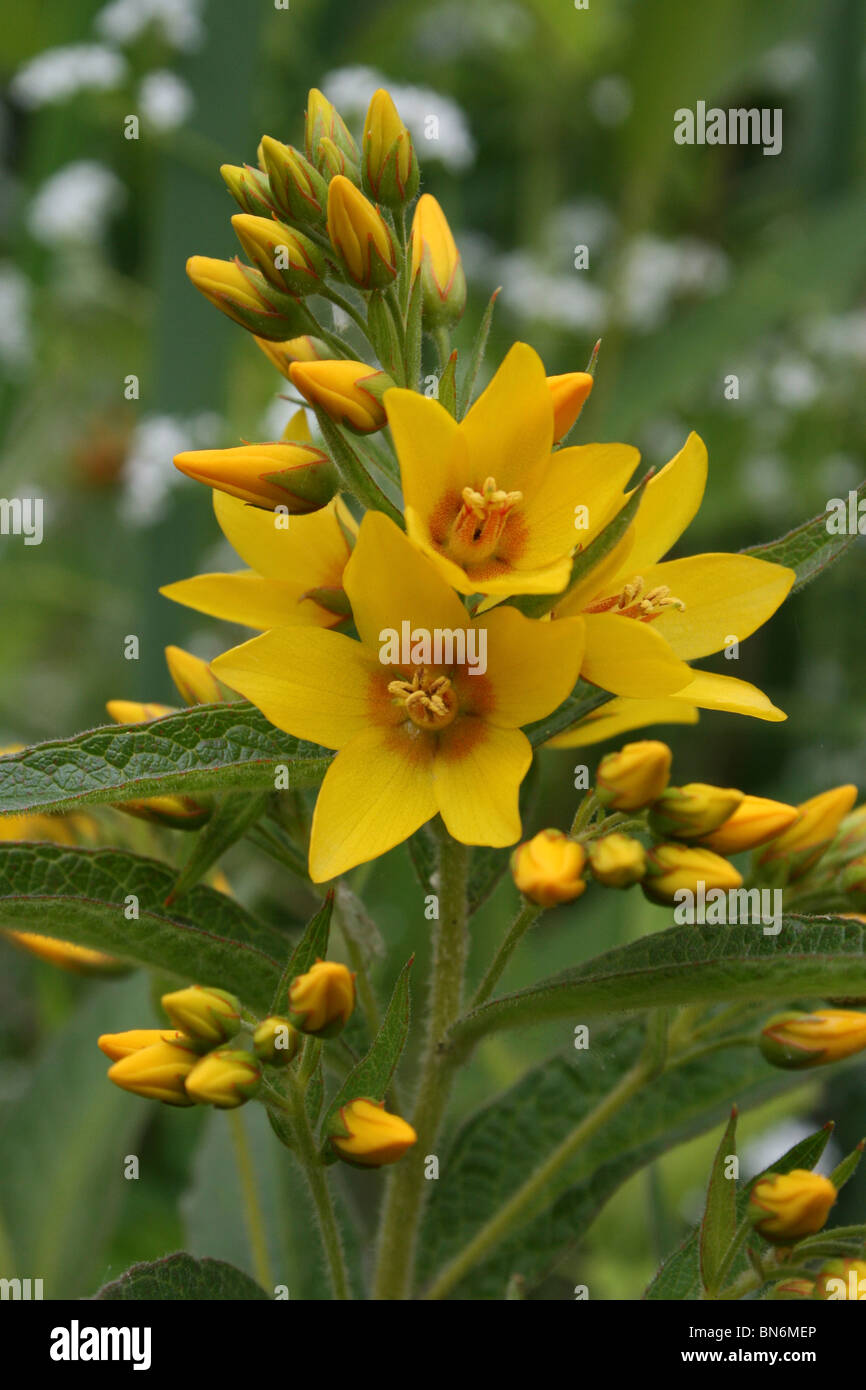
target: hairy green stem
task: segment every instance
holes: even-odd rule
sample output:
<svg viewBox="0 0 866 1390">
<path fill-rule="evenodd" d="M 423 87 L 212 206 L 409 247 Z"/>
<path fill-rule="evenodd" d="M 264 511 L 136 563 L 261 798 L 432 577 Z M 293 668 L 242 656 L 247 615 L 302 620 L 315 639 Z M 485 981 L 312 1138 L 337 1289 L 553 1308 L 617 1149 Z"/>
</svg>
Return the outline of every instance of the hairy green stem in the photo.
<svg viewBox="0 0 866 1390">
<path fill-rule="evenodd" d="M 472 1000 L 470 1008 L 480 1007 L 490 996 L 519 942 L 540 916 L 544 909 L 526 899 L 517 914 L 511 927 L 501 944 L 485 974 Z"/>
<path fill-rule="evenodd" d="M 268 1250 L 264 1219 L 259 1198 L 254 1167 L 244 1121 L 239 1109 L 230 1110 L 228 1116 L 236 1164 L 241 1190 L 245 1222 L 257 1281 L 268 1293 L 274 1289 L 274 1282 Z"/>
<path fill-rule="evenodd" d="M 332 1198 L 325 1171 L 306 1112 L 304 1089 L 294 1081 L 291 1092 L 293 1129 L 297 1156 L 304 1171 L 317 1214 L 322 1242 L 335 1300 L 343 1301 L 352 1299 L 342 1243 L 336 1220 Z"/>
</svg>

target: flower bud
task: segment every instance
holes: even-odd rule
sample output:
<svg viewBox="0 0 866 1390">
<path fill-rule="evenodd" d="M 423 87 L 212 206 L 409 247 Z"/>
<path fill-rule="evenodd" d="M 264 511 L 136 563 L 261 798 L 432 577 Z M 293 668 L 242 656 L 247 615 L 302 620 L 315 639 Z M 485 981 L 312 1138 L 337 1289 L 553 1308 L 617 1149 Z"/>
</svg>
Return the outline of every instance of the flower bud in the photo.
<svg viewBox="0 0 866 1390">
<path fill-rule="evenodd" d="M 789 1011 L 775 1015 L 766 1023 L 760 1034 L 759 1045 L 762 1053 L 769 1062 L 781 1068 L 799 1070 L 834 1062 L 866 1049 L 866 1013 L 842 1009 L 824 1009 L 811 1012 Z"/>
<path fill-rule="evenodd" d="M 794 1277 L 775 1283 L 769 1296 L 772 1301 L 786 1301 L 812 1299 L 815 1295 L 815 1284 L 811 1279 Z"/>
<path fill-rule="evenodd" d="M 97 1040 L 98 1047 L 111 1061 L 118 1061 L 157 1043 L 164 1042 L 183 1044 L 184 1036 L 180 1031 L 168 1029 L 134 1029 L 118 1033 L 101 1035 Z"/>
<path fill-rule="evenodd" d="M 161 718 L 178 712 L 176 708 L 152 702 L 147 703 L 123 700 L 111 700 L 106 703 L 106 709 L 112 719 L 120 725 L 142 723 Z"/>
<path fill-rule="evenodd" d="M 640 881 L 646 870 L 646 851 L 639 840 L 624 834 L 615 832 L 589 842 L 587 849 L 593 877 L 601 884 L 615 888 L 626 888 Z"/>
<path fill-rule="evenodd" d="M 131 969 L 126 963 L 100 951 L 35 933 L 7 930 L 2 934 L 14 944 L 36 957 L 75 974 L 99 976 L 113 976 L 127 973 Z"/>
<path fill-rule="evenodd" d="M 327 270 L 325 259 L 318 247 L 301 232 L 289 229 L 276 220 L 236 213 L 231 219 L 232 225 L 244 251 L 276 289 L 296 297 L 319 292 Z"/>
<path fill-rule="evenodd" d="M 220 173 L 233 197 L 244 212 L 255 216 L 268 218 L 277 212 L 267 175 L 248 165 L 242 167 L 226 164 L 220 166 Z"/>
<path fill-rule="evenodd" d="M 221 703 L 225 701 L 222 687 L 212 673 L 209 664 L 202 659 L 176 646 L 171 645 L 165 648 L 165 655 L 170 675 L 186 705 Z"/>
<path fill-rule="evenodd" d="M 288 379 L 291 364 L 295 362 L 311 362 L 329 358 L 332 349 L 322 340 L 310 335 L 304 335 L 282 342 L 270 342 L 265 339 L 255 338 L 256 343 L 282 375 Z"/>
<path fill-rule="evenodd" d="M 817 1300 L 838 1301 L 866 1301 L 866 1260 L 854 1258 L 838 1258 L 825 1262 L 816 1276 L 813 1298 Z"/>
<path fill-rule="evenodd" d="M 291 1061 L 298 1049 L 299 1035 L 288 1019 L 277 1016 L 269 1016 L 260 1023 L 253 1034 L 253 1041 L 256 1055 L 261 1062 L 278 1065 Z"/>
<path fill-rule="evenodd" d="M 554 411 L 554 442 L 558 442 L 566 436 L 575 424 L 592 389 L 594 378 L 587 372 L 574 372 L 547 377 L 547 384 L 552 398 Z"/>
<path fill-rule="evenodd" d="M 213 809 L 212 804 L 204 799 L 197 800 L 181 795 L 166 795 L 139 800 L 131 800 L 120 803 L 114 803 L 114 809 L 133 816 L 170 829 L 189 830 L 198 829 L 210 819 Z"/>
<path fill-rule="evenodd" d="M 281 341 L 299 332 L 308 325 L 304 313 L 294 298 L 273 289 L 259 271 L 242 266 L 238 259 L 231 261 L 195 256 L 186 261 L 187 275 L 204 296 L 231 319 L 258 336 Z"/>
<path fill-rule="evenodd" d="M 293 148 L 266 136 L 261 143 L 261 153 L 267 172 L 270 189 L 279 211 L 292 222 L 318 226 L 325 222 L 327 199 L 327 182 L 311 162 Z"/>
<path fill-rule="evenodd" d="M 841 880 L 843 888 L 846 892 L 859 894 L 866 893 L 866 854 L 859 856 L 846 865 L 841 874 Z"/>
<path fill-rule="evenodd" d="M 342 265 L 355 285 L 365 289 L 386 287 L 396 277 L 396 253 L 390 231 L 377 209 L 347 177 L 338 175 L 332 179 L 328 190 L 327 233 Z"/>
<path fill-rule="evenodd" d="M 198 1104 L 210 1104 L 219 1109 L 230 1109 L 237 1108 L 255 1096 L 261 1085 L 261 1069 L 256 1059 L 250 1052 L 240 1049 L 218 1049 L 200 1059 L 186 1078 L 186 1092 Z"/>
<path fill-rule="evenodd" d="M 748 1207 L 749 1220 L 759 1234 L 772 1243 L 787 1243 L 818 1232 L 824 1225 L 831 1209 L 837 1198 L 837 1189 L 828 1178 L 804 1169 L 797 1169 L 785 1174 L 771 1174 L 756 1182 L 750 1193 Z"/>
<path fill-rule="evenodd" d="M 319 89 L 314 88 L 309 91 L 305 128 L 305 146 L 308 159 L 312 159 L 322 137 L 328 137 L 357 166 L 360 162 L 360 156 L 356 143 L 337 110 Z"/>
<path fill-rule="evenodd" d="M 530 840 L 517 847 L 511 855 L 511 868 L 514 881 L 520 892 L 531 901 L 545 908 L 576 899 L 585 891 L 586 881 L 581 877 L 586 857 L 582 846 L 558 829 L 548 829 L 539 832 Z"/>
<path fill-rule="evenodd" d="M 354 1166 L 363 1167 L 378 1167 L 397 1162 L 409 1148 L 417 1142 L 417 1133 L 405 1120 L 386 1111 L 383 1103 L 364 1099 L 356 1099 L 343 1106 L 333 1124 L 334 1131 L 329 1136 L 334 1150 L 340 1158 Z"/>
<path fill-rule="evenodd" d="M 659 741 L 643 740 L 624 745 L 622 749 L 606 755 L 599 764 L 596 777 L 595 793 L 604 806 L 611 811 L 630 811 L 642 809 L 656 800 L 668 784 L 672 755 L 668 746 Z"/>
<path fill-rule="evenodd" d="M 358 166 L 328 137 L 323 137 L 314 153 L 314 161 L 317 168 L 325 180 L 329 181 L 339 175 L 346 176 L 357 188 L 361 187 L 361 175 Z"/>
<path fill-rule="evenodd" d="M 418 163 L 410 133 L 403 124 L 391 97 L 383 88 L 374 93 L 369 105 L 364 125 L 362 170 L 365 189 L 376 201 L 392 208 L 398 208 L 413 198 L 417 192 L 420 176 Z"/>
<path fill-rule="evenodd" d="M 187 451 L 174 457 L 174 464 L 181 472 L 199 482 L 255 506 L 272 510 L 277 505 L 284 506 L 291 515 L 313 512 L 327 504 L 338 489 L 338 475 L 328 455 L 314 446 L 289 442 L 275 442 L 220 449 Z"/>
<path fill-rule="evenodd" d="M 790 879 L 800 878 L 819 860 L 834 838 L 842 820 L 852 808 L 857 796 L 857 787 L 847 784 L 828 790 L 798 805 L 799 818 L 786 830 L 766 845 L 757 858 L 760 865 L 773 865 L 784 860 Z"/>
<path fill-rule="evenodd" d="M 679 787 L 668 786 L 652 806 L 649 818 L 649 826 L 659 837 L 690 840 L 704 836 L 721 826 L 733 813 L 743 799 L 743 793 L 734 789 L 723 789 L 708 784 L 692 783 Z"/>
<path fill-rule="evenodd" d="M 234 995 L 217 988 L 195 985 L 163 995 L 161 1000 L 163 1008 L 173 1024 L 187 1035 L 196 1046 L 214 1047 L 234 1036 L 240 1028 L 240 1003 Z"/>
<path fill-rule="evenodd" d="M 384 392 L 394 387 L 394 381 L 385 373 L 366 364 L 348 360 L 329 360 L 317 362 L 295 363 L 290 366 L 289 376 L 292 383 L 311 404 L 320 408 L 334 421 L 359 434 L 372 433 L 382 428 L 388 420 L 383 401 Z"/>
<path fill-rule="evenodd" d="M 797 820 L 799 813 L 797 808 L 766 798 L 744 795 L 742 800 L 729 818 L 717 829 L 701 837 L 701 844 L 721 854 L 731 855 L 754 848 L 779 835 Z"/>
<path fill-rule="evenodd" d="M 644 893 L 651 901 L 665 905 L 674 904 L 677 900 L 675 895 L 685 890 L 695 893 L 702 883 L 705 892 L 714 889 L 727 890 L 739 888 L 743 883 L 742 876 L 728 860 L 702 847 L 689 847 L 676 843 L 661 843 L 652 847 L 648 853 L 646 874 L 642 884 Z"/>
<path fill-rule="evenodd" d="M 289 990 L 289 1020 L 298 1031 L 326 1038 L 334 1036 L 340 1032 L 353 1012 L 355 1001 L 354 975 L 341 963 L 319 960 L 305 973 L 294 978 Z"/>
<path fill-rule="evenodd" d="M 184 1082 L 199 1060 L 192 1045 L 161 1040 L 143 1048 L 135 1050 L 114 1063 L 108 1070 L 108 1078 L 119 1087 L 145 1098 L 158 1100 L 179 1107 L 188 1107 L 194 1103 L 186 1091 Z"/>
<path fill-rule="evenodd" d="M 413 219 L 411 237 L 411 276 L 413 284 L 417 275 L 421 276 L 423 314 L 429 325 L 434 328 L 456 322 L 462 316 L 466 301 L 466 281 L 458 250 L 446 218 L 438 202 L 432 195 L 424 194 L 417 203 Z"/>
<path fill-rule="evenodd" d="M 866 804 L 861 804 L 842 820 L 828 856 L 837 861 L 844 862 L 866 854 Z"/>
</svg>

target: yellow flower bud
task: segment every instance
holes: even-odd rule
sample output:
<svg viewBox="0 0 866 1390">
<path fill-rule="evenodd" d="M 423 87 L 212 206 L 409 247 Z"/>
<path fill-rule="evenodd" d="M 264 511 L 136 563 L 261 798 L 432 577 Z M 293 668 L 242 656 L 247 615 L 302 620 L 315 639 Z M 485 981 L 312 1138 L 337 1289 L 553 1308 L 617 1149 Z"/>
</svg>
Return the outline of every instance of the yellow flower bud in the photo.
<svg viewBox="0 0 866 1390">
<path fill-rule="evenodd" d="M 106 703 L 106 709 L 112 719 L 119 724 L 134 724 L 147 722 L 178 712 L 176 708 L 153 702 L 140 702 L 124 700 L 111 700 Z"/>
<path fill-rule="evenodd" d="M 383 427 L 387 418 L 382 399 L 384 392 L 395 385 L 388 375 L 363 363 L 347 360 L 329 360 L 329 361 L 293 363 L 289 371 L 290 379 L 301 394 L 313 405 L 323 410 L 330 418 L 355 432 L 363 434 L 375 432 Z"/>
<path fill-rule="evenodd" d="M 355 142 L 338 111 L 319 89 L 314 88 L 309 91 L 305 128 L 305 147 L 308 159 L 312 159 L 322 138 L 327 137 L 356 165 L 360 162 L 359 152 Z"/>
<path fill-rule="evenodd" d="M 294 296 L 302 296 L 318 292 L 327 271 L 325 259 L 318 247 L 300 231 L 292 230 L 276 220 L 242 213 L 232 216 L 232 225 L 244 251 L 276 289 Z"/>
<path fill-rule="evenodd" d="M 824 1225 L 831 1209 L 837 1198 L 837 1189 L 828 1178 L 805 1169 L 796 1169 L 786 1174 L 771 1174 L 759 1180 L 753 1187 L 749 1197 L 748 1212 L 750 1221 L 759 1234 L 772 1243 L 787 1243 L 818 1232 Z"/>
<path fill-rule="evenodd" d="M 433 328 L 458 321 L 462 315 L 466 301 L 466 280 L 458 250 L 443 210 L 433 195 L 424 194 L 417 203 L 413 219 L 411 237 L 411 276 L 413 284 L 417 275 L 421 275 L 424 316 Z"/>
<path fill-rule="evenodd" d="M 128 973 L 130 966 L 103 952 L 75 944 L 33 933 L 8 930 L 3 933 L 12 943 L 44 961 L 76 974 L 108 976 Z"/>
<path fill-rule="evenodd" d="M 258 336 L 282 341 L 308 326 L 305 314 L 295 299 L 272 288 L 260 272 L 241 265 L 240 260 L 226 261 L 194 255 L 186 263 L 187 276 L 204 296 L 231 319 Z"/>
<path fill-rule="evenodd" d="M 319 171 L 326 180 L 330 180 L 339 175 L 345 176 L 358 188 L 361 184 L 361 177 L 359 167 L 328 137 L 322 137 L 314 154 L 314 161 Z"/>
<path fill-rule="evenodd" d="M 840 1258 L 827 1261 L 821 1268 L 816 1278 L 813 1296 L 816 1300 L 839 1301 L 866 1301 L 866 1260 L 853 1258 Z"/>
<path fill-rule="evenodd" d="M 279 210 L 292 222 L 319 225 L 325 221 L 327 198 L 327 182 L 311 162 L 293 148 L 265 135 L 261 143 L 261 156 L 267 171 L 269 187 Z"/>
<path fill-rule="evenodd" d="M 289 1019 L 299 1031 L 328 1038 L 340 1032 L 353 1012 L 355 1001 L 354 975 L 341 963 L 319 960 L 308 971 L 294 978 L 289 990 Z"/>
<path fill-rule="evenodd" d="M 797 820 L 799 813 L 796 807 L 765 798 L 745 795 L 733 813 L 719 828 L 701 837 L 701 844 L 721 854 L 731 855 L 754 848 L 779 835 Z"/>
<path fill-rule="evenodd" d="M 131 800 L 114 804 L 114 808 L 126 814 L 169 828 L 183 830 L 192 830 L 200 828 L 212 815 L 212 804 L 197 801 L 185 796 L 166 795 L 139 800 Z"/>
<path fill-rule="evenodd" d="M 842 1009 L 824 1009 L 811 1012 L 789 1011 L 773 1016 L 765 1025 L 761 1032 L 759 1042 L 762 1053 L 771 1064 L 787 1069 L 804 1069 L 837 1061 L 866 1049 L 866 1013 Z"/>
<path fill-rule="evenodd" d="M 342 1107 L 339 1112 L 341 1131 L 330 1135 L 331 1145 L 340 1158 L 354 1166 L 377 1167 L 397 1162 L 409 1148 L 417 1142 L 417 1132 L 403 1119 L 384 1110 L 384 1104 L 365 1099 L 357 1099 Z"/>
<path fill-rule="evenodd" d="M 240 1003 L 234 995 L 217 988 L 195 985 L 163 995 L 161 1000 L 163 1008 L 173 1024 L 190 1038 L 196 1046 L 213 1047 L 233 1037 L 240 1029 Z"/>
<path fill-rule="evenodd" d="M 593 877 L 603 885 L 615 888 L 629 887 L 642 879 L 646 870 L 646 852 L 639 840 L 621 833 L 615 832 L 589 842 L 587 849 Z"/>
<path fill-rule="evenodd" d="M 195 1103 L 208 1104 L 221 1109 L 237 1108 L 256 1095 L 261 1085 L 261 1069 L 256 1059 L 250 1052 L 240 1049 L 220 1049 L 209 1053 L 198 1061 L 186 1078 L 185 1086 L 188 1095 Z"/>
<path fill-rule="evenodd" d="M 383 288 L 392 282 L 396 275 L 396 253 L 390 231 L 377 209 L 347 177 L 338 175 L 331 180 L 328 191 L 327 232 L 331 242 L 351 280 L 362 289 Z"/>
<path fill-rule="evenodd" d="M 842 886 L 846 892 L 859 894 L 866 893 L 866 853 L 854 859 L 844 867 L 841 877 Z"/>
<path fill-rule="evenodd" d="M 260 1023 L 253 1034 L 253 1041 L 256 1054 L 260 1061 L 272 1064 L 281 1064 L 290 1062 L 298 1050 L 299 1035 L 288 1019 L 277 1016 L 269 1016 Z"/>
<path fill-rule="evenodd" d="M 256 343 L 282 375 L 289 380 L 289 367 L 295 362 L 310 362 L 327 359 L 332 351 L 324 341 L 313 336 L 304 335 L 281 342 L 270 342 L 264 339 L 255 338 Z"/>
<path fill-rule="evenodd" d="M 742 876 L 729 861 L 702 847 L 689 847 L 676 843 L 661 843 L 652 847 L 648 853 L 646 875 L 642 884 L 644 893 L 651 901 L 665 905 L 673 904 L 676 900 L 675 895 L 683 890 L 696 892 L 699 884 L 703 884 L 704 890 L 719 889 L 725 891 L 742 887 Z"/>
<path fill-rule="evenodd" d="M 225 164 L 220 167 L 220 173 L 233 197 L 244 212 L 255 216 L 270 217 L 275 213 L 276 209 L 267 175 L 260 170 L 248 166 L 237 166 Z"/>
<path fill-rule="evenodd" d="M 185 1080 L 200 1059 L 191 1046 L 162 1040 L 130 1053 L 114 1063 L 108 1070 L 108 1079 L 121 1088 L 148 1099 L 155 1099 L 174 1106 L 187 1107 L 194 1103 L 185 1090 Z"/>
<path fill-rule="evenodd" d="M 180 1031 L 169 1029 L 134 1029 L 118 1033 L 101 1035 L 97 1040 L 98 1047 L 111 1061 L 118 1061 L 159 1042 L 177 1043 L 183 1045 L 184 1036 Z"/>
<path fill-rule="evenodd" d="M 650 828 L 660 837 L 690 840 L 698 838 L 712 832 L 728 820 L 743 799 L 743 793 L 734 789 L 723 789 L 708 784 L 692 783 L 679 787 L 668 786 L 652 806 L 649 819 Z"/>
<path fill-rule="evenodd" d="M 857 795 L 857 788 L 849 783 L 829 790 L 798 805 L 799 818 L 786 830 L 766 845 L 758 857 L 760 865 L 769 865 L 787 860 L 789 878 L 795 879 L 802 876 L 819 860 L 834 838 L 841 822 L 853 806 Z"/>
<path fill-rule="evenodd" d="M 558 442 L 567 435 L 576 422 L 593 386 L 593 377 L 587 372 L 574 372 L 547 377 L 547 384 L 552 398 L 554 410 L 554 441 Z"/>
<path fill-rule="evenodd" d="M 165 648 L 165 655 L 170 675 L 183 700 L 188 706 L 224 702 L 223 688 L 211 672 L 209 664 L 202 659 L 176 646 L 171 645 Z"/>
<path fill-rule="evenodd" d="M 374 93 L 369 105 L 364 125 L 363 140 L 363 173 L 365 188 L 376 201 L 397 209 L 416 195 L 419 181 L 419 168 L 410 133 L 402 122 L 392 99 L 387 91 L 380 89 Z"/>
<path fill-rule="evenodd" d="M 783 1301 L 811 1299 L 815 1296 L 815 1284 L 811 1279 L 794 1277 L 774 1284 L 770 1297 L 773 1301 Z"/>
<path fill-rule="evenodd" d="M 668 746 L 656 740 L 643 740 L 624 745 L 620 750 L 606 755 L 598 765 L 595 790 L 600 801 L 610 810 L 629 811 L 642 809 L 656 800 L 668 784 L 672 755 Z"/>
<path fill-rule="evenodd" d="M 531 901 L 545 908 L 576 899 L 585 891 L 586 883 L 581 876 L 586 858 L 583 847 L 559 830 L 545 829 L 515 849 L 511 857 L 511 868 L 514 881 L 521 893 Z"/>
<path fill-rule="evenodd" d="M 174 457 L 174 464 L 181 472 L 199 482 L 255 506 L 271 509 L 277 505 L 286 507 L 291 515 L 309 513 L 327 504 L 337 491 L 338 477 L 329 456 L 315 446 L 288 442 L 241 445 L 225 449 L 187 451 Z"/>
</svg>

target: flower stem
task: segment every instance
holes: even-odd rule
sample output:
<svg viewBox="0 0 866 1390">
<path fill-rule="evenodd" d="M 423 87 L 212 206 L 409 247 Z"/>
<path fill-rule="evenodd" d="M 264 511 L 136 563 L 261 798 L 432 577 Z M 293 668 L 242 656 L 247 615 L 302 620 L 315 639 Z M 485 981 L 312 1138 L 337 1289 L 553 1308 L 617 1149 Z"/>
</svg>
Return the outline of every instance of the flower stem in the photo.
<svg viewBox="0 0 866 1390">
<path fill-rule="evenodd" d="M 342 1244 L 324 1166 L 320 1157 L 306 1111 L 303 1088 L 293 1083 L 292 1098 L 293 1127 L 297 1156 L 304 1171 L 318 1217 L 321 1237 L 335 1300 L 348 1300 L 352 1297 Z"/>
<path fill-rule="evenodd" d="M 273 1290 L 274 1282 L 267 1245 L 265 1225 L 256 1183 L 256 1177 L 243 1117 L 239 1109 L 229 1111 L 229 1122 L 242 1197 L 245 1222 L 257 1281 L 268 1292 Z"/>
<path fill-rule="evenodd" d="M 412 1119 L 418 1142 L 390 1175 L 381 1221 L 374 1298 L 382 1300 L 404 1300 L 410 1295 L 418 1227 L 425 1196 L 425 1164 L 435 1142 L 453 1082 L 456 1058 L 442 1047 L 442 1040 L 461 1010 L 466 952 L 466 897 L 468 858 L 466 847 L 450 838 L 443 825 L 437 823 L 440 844 L 439 917 L 436 939 L 427 1037 Z"/>
<path fill-rule="evenodd" d="M 520 908 L 510 929 L 500 946 L 481 982 L 469 1008 L 477 1008 L 489 998 L 516 947 L 527 931 L 536 921 L 543 909 L 526 899 Z"/>
</svg>

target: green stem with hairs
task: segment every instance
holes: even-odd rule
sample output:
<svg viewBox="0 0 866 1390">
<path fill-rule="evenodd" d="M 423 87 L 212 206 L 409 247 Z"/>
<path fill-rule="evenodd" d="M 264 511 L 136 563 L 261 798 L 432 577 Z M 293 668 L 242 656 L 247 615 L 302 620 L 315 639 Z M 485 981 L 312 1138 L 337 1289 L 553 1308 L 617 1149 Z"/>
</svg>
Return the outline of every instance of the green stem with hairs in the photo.
<svg viewBox="0 0 866 1390">
<path fill-rule="evenodd" d="M 510 929 L 501 944 L 485 974 L 473 998 L 470 1008 L 477 1008 L 489 998 L 515 949 L 526 933 L 536 922 L 543 909 L 535 903 L 525 900 L 518 912 Z"/>
<path fill-rule="evenodd" d="M 267 1245 L 265 1224 L 258 1193 L 255 1172 L 243 1117 L 239 1109 L 230 1110 L 228 1117 L 243 1204 L 244 1215 L 256 1279 L 265 1291 L 273 1291 L 274 1282 Z"/>
</svg>

